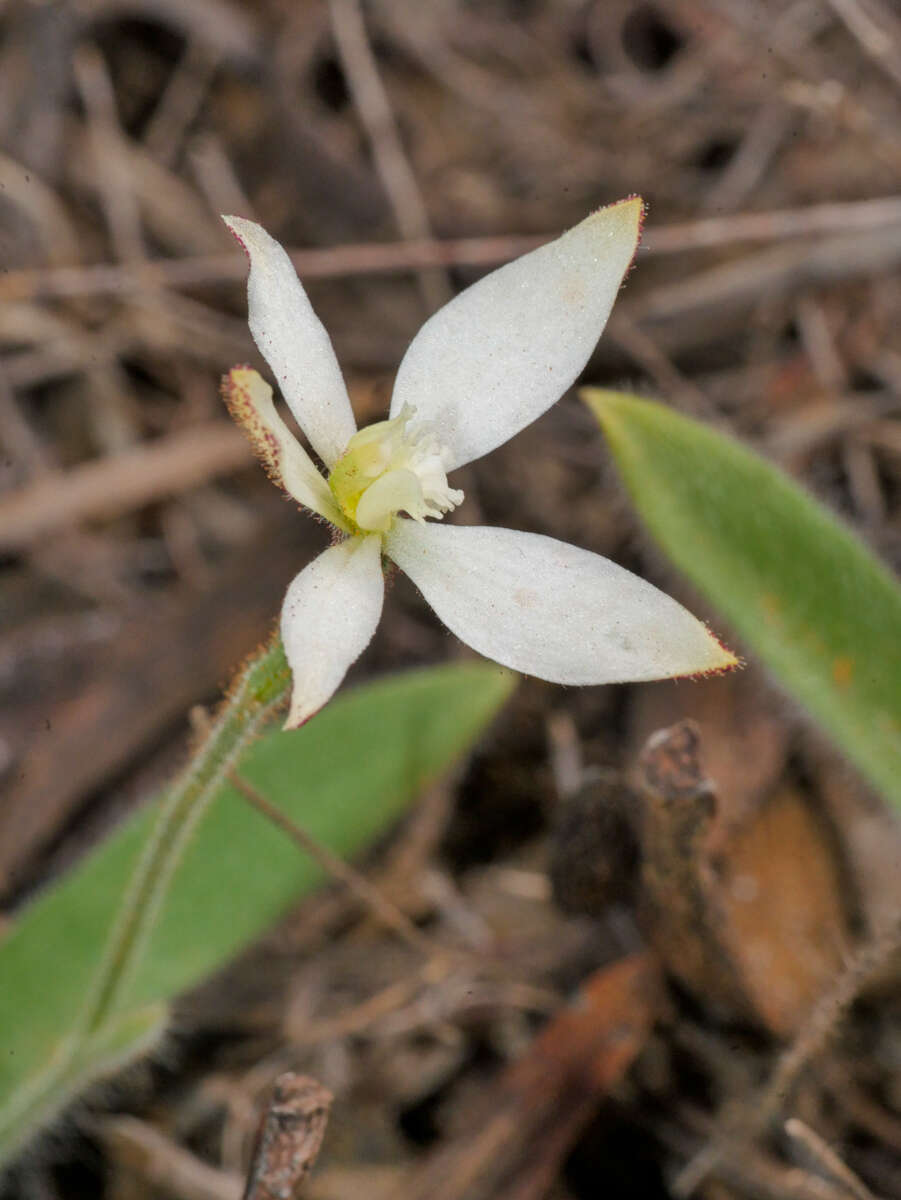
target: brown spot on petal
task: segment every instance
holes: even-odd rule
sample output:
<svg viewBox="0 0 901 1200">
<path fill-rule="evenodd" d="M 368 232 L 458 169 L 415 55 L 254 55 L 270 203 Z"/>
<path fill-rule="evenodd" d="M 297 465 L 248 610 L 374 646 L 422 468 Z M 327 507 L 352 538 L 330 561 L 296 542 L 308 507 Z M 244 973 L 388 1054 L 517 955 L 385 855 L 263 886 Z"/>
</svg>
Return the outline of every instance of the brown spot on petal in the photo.
<svg viewBox="0 0 901 1200">
<path fill-rule="evenodd" d="M 513 596 L 514 602 L 522 609 L 534 607 L 537 603 L 539 599 L 539 593 L 527 588 L 520 588 L 515 591 Z"/>
</svg>

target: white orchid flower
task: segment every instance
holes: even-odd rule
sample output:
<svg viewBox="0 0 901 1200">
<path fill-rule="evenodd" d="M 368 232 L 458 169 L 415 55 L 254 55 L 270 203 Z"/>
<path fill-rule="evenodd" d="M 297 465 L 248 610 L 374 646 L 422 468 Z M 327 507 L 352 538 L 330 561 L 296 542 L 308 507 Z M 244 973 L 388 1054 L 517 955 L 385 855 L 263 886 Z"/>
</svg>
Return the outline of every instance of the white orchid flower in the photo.
<svg viewBox="0 0 901 1200">
<path fill-rule="evenodd" d="M 447 474 L 502 444 L 548 409 L 578 377 L 595 346 L 638 245 L 643 206 L 636 197 L 597 211 L 560 238 L 498 269 L 460 294 L 427 321 L 411 343 L 399 367 L 388 419 L 358 431 L 330 338 L 316 316 L 284 249 L 258 225 L 238 217 L 223 218 L 251 260 L 248 288 L 250 330 L 301 429 L 329 472 L 325 478 L 276 412 L 270 386 L 250 367 L 235 368 L 225 380 L 225 398 L 276 484 L 335 528 L 339 540 L 300 572 L 288 589 L 281 616 L 281 636 L 294 681 L 287 728 L 298 728 L 326 703 L 375 633 L 383 603 L 383 556 L 393 561 L 409 576 L 446 626 L 479 653 L 511 669 L 562 684 L 588 685 L 699 674 L 725 669 L 737 662 L 695 617 L 655 587 L 607 559 L 544 536 L 504 529 L 444 525 L 437 522 L 463 501 L 463 493 L 449 486 Z"/>
</svg>

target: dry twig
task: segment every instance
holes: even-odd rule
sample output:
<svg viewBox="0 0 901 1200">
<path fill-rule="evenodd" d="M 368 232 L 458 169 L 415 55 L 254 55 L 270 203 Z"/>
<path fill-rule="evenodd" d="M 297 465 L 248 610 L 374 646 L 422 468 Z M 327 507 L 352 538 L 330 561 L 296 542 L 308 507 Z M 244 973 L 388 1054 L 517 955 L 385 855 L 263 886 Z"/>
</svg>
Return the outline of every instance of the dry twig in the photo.
<svg viewBox="0 0 901 1200">
<path fill-rule="evenodd" d="M 784 1053 L 760 1095 L 745 1104 L 731 1129 L 725 1130 L 700 1151 L 685 1167 L 674 1182 L 673 1192 L 680 1197 L 688 1197 L 740 1146 L 763 1133 L 788 1103 L 800 1077 L 811 1061 L 821 1053 L 861 993 L 901 949 L 901 917 L 858 951 L 835 984 L 819 1001 L 792 1045 Z"/>
<path fill-rule="evenodd" d="M 157 1190 L 184 1200 L 240 1200 L 243 1180 L 234 1173 L 210 1166 L 147 1122 L 126 1115 L 105 1119 L 99 1129 L 113 1161 Z"/>
<path fill-rule="evenodd" d="M 366 129 L 379 175 L 387 194 L 402 236 L 407 240 L 426 239 L 432 235 L 425 201 L 402 144 L 392 111 L 367 34 L 359 0 L 328 0 L 334 35 L 348 81 L 361 119 Z M 429 311 L 437 309 L 450 299 L 451 291 L 447 278 L 439 268 L 423 268 L 417 273 L 423 298 Z"/>
<path fill-rule="evenodd" d="M 233 771 L 229 776 L 229 780 L 247 802 L 281 830 L 328 874 L 348 888 L 381 922 L 414 949 L 428 957 L 445 953 L 414 925 L 404 913 L 367 880 L 365 876 L 322 844 L 269 800 L 238 773 Z"/>
<path fill-rule="evenodd" d="M 23 549 L 40 539 L 86 520 L 111 517 L 197 486 L 214 477 L 232 472 L 252 462 L 248 445 L 238 429 L 227 423 L 211 421 L 136 447 L 116 455 L 92 461 L 66 471 L 46 471 L 32 483 L 0 500 L 0 546 L 7 550 Z"/>
<path fill-rule="evenodd" d="M 792 1118 L 785 1122 L 785 1131 L 792 1140 L 802 1150 L 804 1155 L 827 1177 L 834 1180 L 856 1200 L 874 1200 L 873 1194 L 858 1176 L 843 1162 L 839 1156 L 820 1135 L 798 1118 Z"/>
<path fill-rule="evenodd" d="M 117 256 L 124 261 L 141 261 L 145 256 L 141 219 L 128 162 L 127 146 L 119 124 L 113 87 L 102 56 L 95 46 L 87 44 L 77 50 L 73 64 L 75 77 L 89 121 L 91 155 L 94 159 L 91 177 L 97 187 Z"/>
<path fill-rule="evenodd" d="M 647 229 L 642 240 L 642 254 L 664 255 L 746 243 L 791 241 L 809 236 L 887 230 L 901 226 L 901 196 L 838 204 L 834 203 L 705 219 Z M 189 255 L 134 264 L 103 263 L 80 267 L 23 268 L 6 272 L 0 277 L 0 300 L 42 299 L 138 292 L 162 286 L 176 288 L 214 285 L 242 280 L 246 274 L 246 257 L 239 253 Z M 313 279 L 402 272 L 434 266 L 489 267 L 516 257 L 546 242 L 551 235 L 511 235 L 450 239 L 419 239 L 397 243 L 364 243 L 291 251 L 292 260 L 302 278 Z"/>
<path fill-rule="evenodd" d="M 901 48 L 888 30 L 893 20 L 897 23 L 897 17 L 893 18 L 891 13 L 881 13 L 873 0 L 863 4 L 858 0 L 827 0 L 830 6 L 858 42 L 864 51 L 886 74 L 896 84 L 901 86 Z"/>
<path fill-rule="evenodd" d="M 555 1015 L 519 1061 L 512 1064 L 475 1106 L 460 1137 L 438 1146 L 409 1176 L 392 1200 L 483 1200 L 498 1195 L 501 1179 L 516 1200 L 539 1200 L 547 1191 L 563 1158 L 605 1094 L 621 1078 L 643 1046 L 657 1015 L 660 983 L 655 962 L 646 955 L 632 955 L 599 970 L 585 982 L 574 1003 Z"/>
<path fill-rule="evenodd" d="M 243 1200 L 293 1200 L 317 1158 L 325 1132 L 332 1095 L 311 1077 L 286 1072 L 276 1080 L 272 1099 L 262 1121 L 249 1171 Z"/>
</svg>

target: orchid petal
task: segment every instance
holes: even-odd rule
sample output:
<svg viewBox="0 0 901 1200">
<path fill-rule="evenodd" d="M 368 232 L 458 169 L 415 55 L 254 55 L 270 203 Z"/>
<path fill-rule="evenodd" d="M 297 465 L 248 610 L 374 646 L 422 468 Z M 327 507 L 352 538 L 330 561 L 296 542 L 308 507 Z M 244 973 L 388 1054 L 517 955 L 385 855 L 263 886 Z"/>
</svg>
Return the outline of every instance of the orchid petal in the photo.
<svg viewBox="0 0 901 1200">
<path fill-rule="evenodd" d="M 406 469 L 394 469 L 383 474 L 363 492 L 356 509 L 355 520 L 362 530 L 387 532 L 399 510 L 416 511 L 423 504 L 423 491 L 418 477 L 413 471 Z"/>
<path fill-rule="evenodd" d="M 401 518 L 386 538 L 386 552 L 409 576 L 447 627 L 481 654 L 515 670 L 558 683 L 583 685 L 645 680 L 706 673 L 735 665 L 736 659 L 715 640 L 703 624 L 660 590 L 609 560 L 548 537 L 504 529 L 416 524 Z"/>
<path fill-rule="evenodd" d="M 223 220 L 247 253 L 251 265 L 248 281 L 249 326 L 255 342 L 276 377 L 284 397 L 300 427 L 327 466 L 332 467 L 357 429 L 347 391 L 329 336 L 314 312 L 287 253 L 261 226 L 239 217 L 223 216 Z"/>
<path fill-rule="evenodd" d="M 223 379 L 223 396 L 231 416 L 244 432 L 271 479 L 297 501 L 346 531 L 348 526 L 325 480 L 301 445 L 282 420 L 274 406 L 272 388 L 253 368 L 236 366 Z"/>
<path fill-rule="evenodd" d="M 294 579 L 288 589 L 281 613 L 281 634 L 287 659 L 293 673 L 293 689 L 286 729 L 296 729 L 322 708 L 339 686 L 349 668 L 371 641 L 379 621 L 383 602 L 384 585 L 381 567 L 381 539 L 377 536 L 351 538 L 323 552 Z"/>
<path fill-rule="evenodd" d="M 407 404 L 415 408 L 419 419 L 428 422 L 439 442 L 449 450 L 448 470 L 478 458 L 510 438 L 549 408 L 577 378 L 588 360 L 605 325 L 620 286 L 637 248 L 643 209 L 642 200 L 635 198 L 601 209 L 556 240 L 496 270 L 453 299 L 426 322 L 409 347 L 399 368 L 390 409 L 392 418 Z"/>
</svg>

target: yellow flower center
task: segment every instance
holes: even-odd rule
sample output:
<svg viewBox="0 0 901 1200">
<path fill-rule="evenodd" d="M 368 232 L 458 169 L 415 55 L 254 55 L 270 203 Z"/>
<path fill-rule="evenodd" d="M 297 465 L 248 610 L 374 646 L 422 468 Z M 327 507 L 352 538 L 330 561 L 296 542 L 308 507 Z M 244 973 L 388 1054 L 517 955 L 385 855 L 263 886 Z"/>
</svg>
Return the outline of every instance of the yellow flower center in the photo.
<svg viewBox="0 0 901 1200">
<path fill-rule="evenodd" d="M 400 511 L 421 523 L 428 517 L 439 519 L 462 502 L 463 492 L 447 486 L 447 453 L 424 427 L 413 423 L 414 409 L 405 405 L 397 417 L 371 425 L 354 434 L 341 458 L 335 463 L 327 482 L 341 510 L 356 529 L 366 532 L 387 532 Z"/>
</svg>

